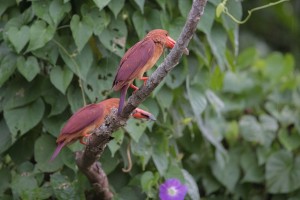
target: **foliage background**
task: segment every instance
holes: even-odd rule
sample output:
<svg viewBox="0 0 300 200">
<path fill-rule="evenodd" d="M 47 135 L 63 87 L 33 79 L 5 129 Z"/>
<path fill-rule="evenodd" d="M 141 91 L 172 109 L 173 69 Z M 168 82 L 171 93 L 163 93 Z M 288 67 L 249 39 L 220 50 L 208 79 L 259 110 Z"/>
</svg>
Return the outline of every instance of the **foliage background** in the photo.
<svg viewBox="0 0 300 200">
<path fill-rule="evenodd" d="M 183 57 L 180 63 L 164 82 L 142 106 L 157 116 L 158 120 L 154 123 L 130 120 L 125 128 L 114 133 L 115 139 L 109 145 L 101 159 L 102 166 L 107 174 L 116 199 L 136 199 L 157 198 L 158 187 L 166 178 L 176 177 L 189 186 L 188 199 L 204 199 L 300 199 L 300 122 L 299 118 L 300 110 L 299 65 L 300 5 L 298 1 L 292 1 L 254 13 L 246 24 L 239 26 L 226 16 L 215 18 L 215 10 L 220 0 L 209 0 L 195 35 L 189 46 L 190 55 Z M 82 145 L 76 143 L 64 149 L 54 163 L 47 162 L 55 148 L 55 140 L 64 122 L 79 108 L 85 104 L 119 96 L 110 89 L 114 75 L 121 57 L 127 49 L 144 36 L 147 31 L 156 28 L 168 29 L 173 38 L 177 38 L 182 28 L 191 5 L 191 0 L 158 0 L 154 1 L 136 0 L 42 0 L 23 1 L 0 0 L 0 151 L 1 155 L 0 172 L 0 199 L 86 199 L 93 192 L 87 180 L 76 168 L 73 152 L 82 149 Z M 271 2 L 267 0 L 252 0 L 238 1 L 232 0 L 227 3 L 229 11 L 239 19 L 248 9 Z M 131 173 L 123 173 L 122 168 L 127 165 L 126 150 L 129 144 L 131 148 L 134 165 Z"/>
</svg>

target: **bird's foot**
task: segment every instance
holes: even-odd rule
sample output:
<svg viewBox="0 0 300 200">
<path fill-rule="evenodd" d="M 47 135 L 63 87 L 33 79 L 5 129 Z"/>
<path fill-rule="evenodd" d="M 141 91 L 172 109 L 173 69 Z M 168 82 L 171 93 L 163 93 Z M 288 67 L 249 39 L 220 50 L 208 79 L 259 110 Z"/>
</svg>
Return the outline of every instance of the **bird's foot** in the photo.
<svg viewBox="0 0 300 200">
<path fill-rule="evenodd" d="M 143 81 L 144 81 L 144 85 L 146 85 L 146 83 L 149 78 L 150 77 L 143 77 L 139 79 Z"/>
<path fill-rule="evenodd" d="M 132 84 L 130 84 L 130 87 L 135 90 L 134 91 L 133 93 L 135 93 L 139 88 L 136 86 Z"/>
</svg>

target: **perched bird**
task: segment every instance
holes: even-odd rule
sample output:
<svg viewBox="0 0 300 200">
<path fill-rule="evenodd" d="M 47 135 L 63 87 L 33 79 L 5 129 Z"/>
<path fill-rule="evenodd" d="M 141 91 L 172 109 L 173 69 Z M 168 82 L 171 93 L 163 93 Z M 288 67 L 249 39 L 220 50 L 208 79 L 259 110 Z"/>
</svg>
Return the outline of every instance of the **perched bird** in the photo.
<svg viewBox="0 0 300 200">
<path fill-rule="evenodd" d="M 82 144 L 86 144 L 84 138 L 88 137 L 90 133 L 98 127 L 104 122 L 105 118 L 111 111 L 113 107 L 117 108 L 119 104 L 119 98 L 111 98 L 95 104 L 90 104 L 80 109 L 72 115 L 65 125 L 62 129 L 56 141 L 57 145 L 58 145 L 51 158 L 50 161 L 54 160 L 64 146 L 73 142 L 79 139 Z M 142 119 L 142 118 L 146 119 L 155 120 L 155 117 L 150 113 L 138 108 L 133 111 L 132 116 L 135 118 Z"/>
<path fill-rule="evenodd" d="M 133 88 L 136 91 L 138 88 L 131 83 L 137 78 L 144 81 L 144 85 L 148 78 L 149 77 L 143 77 L 143 74 L 148 70 L 153 67 L 163 52 L 165 47 L 169 48 L 173 48 L 176 42 L 170 37 L 167 31 L 160 29 L 156 29 L 149 32 L 145 37 L 145 38 L 137 43 L 128 50 L 123 57 L 120 62 L 119 67 L 114 79 L 113 84 L 113 88 L 115 92 L 121 90 L 120 101 L 118 112 L 119 115 L 122 111 L 126 96 L 127 91 L 129 87 Z M 188 54 L 188 50 L 186 48 L 184 53 Z"/>
</svg>

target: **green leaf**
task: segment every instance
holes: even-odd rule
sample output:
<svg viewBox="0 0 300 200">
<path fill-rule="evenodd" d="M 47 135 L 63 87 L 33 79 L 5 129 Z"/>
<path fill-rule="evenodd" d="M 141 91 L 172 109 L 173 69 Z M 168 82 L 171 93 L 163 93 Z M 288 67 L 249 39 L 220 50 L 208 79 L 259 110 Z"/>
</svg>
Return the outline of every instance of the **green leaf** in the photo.
<svg viewBox="0 0 300 200">
<path fill-rule="evenodd" d="M 251 151 L 247 151 L 243 153 L 241 157 L 241 166 L 243 170 L 244 174 L 242 181 L 243 182 L 260 183 L 264 181 L 264 172 L 262 167 L 258 165 L 258 160 L 257 160 L 255 152 Z"/>
<path fill-rule="evenodd" d="M 56 198 L 61 199 L 71 199 L 78 200 L 80 199 L 79 195 L 77 195 L 74 187 L 67 176 L 61 175 L 58 171 L 57 173 L 50 175 L 50 183 L 55 194 Z"/>
<path fill-rule="evenodd" d="M 10 27 L 7 32 L 8 38 L 9 40 L 12 44 L 16 50 L 17 53 L 20 53 L 21 51 L 25 46 L 28 42 L 30 37 L 30 30 L 28 26 L 22 26 L 20 29 L 16 27 Z"/>
<path fill-rule="evenodd" d="M 300 134 L 295 131 L 289 131 L 285 129 L 281 128 L 279 131 L 278 138 L 280 142 L 287 150 L 292 151 L 300 147 Z"/>
<path fill-rule="evenodd" d="M 222 27 L 215 25 L 212 29 L 210 33 L 210 34 L 207 35 L 207 38 L 212 51 L 217 60 L 218 65 L 220 66 L 221 70 L 224 70 L 226 65 L 227 67 L 228 65 L 228 61 L 227 63 L 225 52 L 226 52 L 226 48 L 227 36 L 225 31 Z"/>
<path fill-rule="evenodd" d="M 125 46 L 127 35 L 127 28 L 125 23 L 123 20 L 119 20 L 113 19 L 107 28 L 103 30 L 101 34 L 99 35 L 97 35 L 99 39 L 104 46 L 106 48 L 117 55 L 121 57 L 124 55 L 125 50 Z"/>
<path fill-rule="evenodd" d="M 186 187 L 187 185 L 188 190 L 188 194 L 192 200 L 200 200 L 200 196 L 198 187 L 196 182 L 193 177 L 187 170 L 183 169 L 182 168 L 182 172 L 184 176 L 185 182 Z"/>
<path fill-rule="evenodd" d="M 37 132 L 31 131 L 16 140 L 16 138 L 13 138 L 13 140 L 14 144 L 8 149 L 8 154 L 12 160 L 16 165 L 19 165 L 24 162 L 27 161 L 31 160 L 33 156 L 34 148 L 33 142 L 37 137 L 39 133 Z"/>
<path fill-rule="evenodd" d="M 142 13 L 144 13 L 144 6 L 145 0 L 134 0 L 139 7 Z"/>
<path fill-rule="evenodd" d="M 68 101 L 70 106 L 73 113 L 75 112 L 80 108 L 84 106 L 84 103 L 81 91 L 79 88 L 75 88 L 75 87 L 71 85 L 68 89 L 67 94 Z"/>
<path fill-rule="evenodd" d="M 50 74 L 50 80 L 53 85 L 61 92 L 64 94 L 65 94 L 68 87 L 71 82 L 72 78 L 73 78 L 73 74 L 71 70 L 70 70 L 66 67 L 64 67 L 56 66 L 52 68 Z"/>
<path fill-rule="evenodd" d="M 300 156 L 294 157 L 292 153 L 285 150 L 281 150 L 272 154 L 268 159 L 266 165 L 266 175 L 265 173 L 266 179 L 268 192 L 269 192 L 273 194 L 284 193 L 288 193 L 296 190 L 300 188 L 300 181 L 299 183 L 300 175 Z"/>
<path fill-rule="evenodd" d="M 0 128 L 1 132 L 0 137 L 0 154 L 1 154 L 9 148 L 12 144 L 12 138 L 11 133 L 10 133 L 8 128 L 4 120 L 2 119 L 0 122 Z M 1 188 L 1 185 L 0 187 Z M 1 192 L 1 189 L 0 190 Z"/>
<path fill-rule="evenodd" d="M 55 32 L 55 28 L 49 25 L 48 27 L 45 22 L 40 20 L 36 20 L 30 28 L 30 41 L 27 49 L 26 52 L 32 51 L 38 49 L 42 47 L 53 38 Z"/>
<path fill-rule="evenodd" d="M 109 25 L 110 21 L 110 16 L 112 15 L 106 14 L 108 13 L 103 10 L 99 12 L 99 9 L 95 8 L 91 10 L 91 8 L 87 8 L 89 9 L 83 9 L 82 12 L 83 17 L 84 15 L 84 20 L 90 24 L 93 28 L 93 33 L 98 36 L 100 35 L 105 28 Z"/>
<path fill-rule="evenodd" d="M 186 65 L 179 63 L 178 66 L 177 66 L 170 72 L 166 78 L 166 82 L 167 86 L 171 88 L 171 89 L 175 89 L 179 87 L 183 84 L 186 79 L 186 76 L 188 72 L 187 69 Z"/>
<path fill-rule="evenodd" d="M 16 56 L 13 54 L 7 54 L 3 57 L 0 57 L 0 87 L 5 83 L 14 72 L 16 67 Z"/>
<path fill-rule="evenodd" d="M 224 92 L 228 92 L 236 94 L 239 94 L 244 92 L 254 87 L 254 80 L 251 78 L 245 73 L 234 73 L 229 71 L 225 73 L 224 81 L 223 85 L 224 84 L 223 90 Z"/>
<path fill-rule="evenodd" d="M 0 171 L 0 181 L 1 179 L 0 186 L 0 194 L 3 194 L 5 191 L 6 190 L 10 187 L 11 183 L 11 174 L 10 170 L 6 167 L 2 167 Z"/>
<path fill-rule="evenodd" d="M 107 5 L 108 5 L 111 0 L 93 0 L 94 2 L 100 10 L 100 11 Z"/>
<path fill-rule="evenodd" d="M 147 171 L 143 173 L 141 177 L 141 184 L 143 192 L 144 192 L 148 195 L 147 196 L 151 198 L 151 197 L 154 198 L 155 193 L 154 188 L 156 184 L 157 186 L 158 178 L 158 177 L 154 175 L 151 171 Z"/>
<path fill-rule="evenodd" d="M 115 17 L 116 19 L 118 15 L 121 10 L 124 6 L 125 0 L 111 0 L 109 4 L 108 5 L 108 6 L 113 13 Z"/>
<path fill-rule="evenodd" d="M 15 1 L 11 1 L 7 0 L 9 1 L 1 1 L 0 4 L 0 18 L 2 15 L 6 10 L 8 8 L 16 4 L 16 2 Z"/>
<path fill-rule="evenodd" d="M 14 198 L 19 199 L 17 198 L 24 199 L 33 199 L 34 197 L 34 191 L 38 186 L 37 180 L 32 176 L 34 175 L 15 175 L 12 180 L 11 187 L 13 187 L 14 188 L 13 193 Z"/>
<path fill-rule="evenodd" d="M 224 102 L 212 91 L 211 90 L 207 90 L 206 89 L 205 94 L 208 100 L 217 113 L 220 115 L 225 106 Z"/>
<path fill-rule="evenodd" d="M 223 86 L 224 77 L 224 73 L 221 71 L 219 67 L 216 67 L 210 75 L 209 84 L 210 88 L 212 88 L 214 90 L 221 90 Z"/>
<path fill-rule="evenodd" d="M 88 18 L 83 17 L 81 21 L 80 22 L 80 17 L 77 15 L 73 15 L 72 19 L 71 20 L 70 25 L 72 33 L 74 39 L 79 52 L 81 51 L 88 41 L 91 36 L 93 32 L 93 28 L 92 24 L 87 21 Z"/>
<path fill-rule="evenodd" d="M 258 54 L 256 49 L 254 48 L 248 48 L 246 49 L 240 53 L 237 60 L 237 64 L 238 68 L 243 69 L 248 68 L 246 67 L 251 67 L 251 66 L 257 58 Z"/>
<path fill-rule="evenodd" d="M 15 78 L 13 83 L 12 81 L 7 88 L 3 102 L 3 107 L 6 111 L 7 110 L 23 106 L 34 101 L 39 98 L 41 94 L 44 90 L 44 85 L 47 80 L 45 79 L 41 79 L 38 77 L 31 82 L 28 82 L 20 76 L 19 78 Z"/>
<path fill-rule="evenodd" d="M 132 18 L 133 24 L 137 34 L 138 34 L 139 38 L 140 39 L 144 38 L 146 31 L 150 29 L 149 24 L 148 24 L 146 19 L 145 18 L 141 13 L 140 11 L 135 11 L 132 16 Z"/>
<path fill-rule="evenodd" d="M 140 138 L 138 142 L 135 142 L 133 139 L 131 142 L 131 148 L 133 155 L 139 157 L 140 161 L 140 162 L 142 165 L 143 170 L 145 169 L 146 165 L 149 161 L 151 157 L 153 154 L 153 150 L 151 142 L 147 134 L 143 134 Z"/>
<path fill-rule="evenodd" d="M 111 92 L 110 88 L 112 87 L 112 83 L 114 79 L 114 76 L 116 68 L 119 64 L 118 61 L 119 61 L 117 56 L 113 55 L 112 55 L 108 57 L 105 57 L 98 62 L 97 65 L 93 65 L 87 75 L 88 78 L 84 85 L 84 89 L 90 100 L 93 102 L 101 100 L 106 99 Z"/>
<path fill-rule="evenodd" d="M 45 21 L 49 24 L 52 24 L 53 22 L 50 15 L 49 10 L 49 8 L 51 4 L 53 1 L 51 0 L 44 0 L 42 1 L 32 1 L 32 9 L 34 14 L 39 18 Z M 37 19 L 36 21 L 38 21 Z"/>
<path fill-rule="evenodd" d="M 88 45 L 85 46 L 80 53 L 76 54 L 74 53 L 72 56 L 71 52 L 75 52 L 76 51 L 74 43 L 72 43 L 69 39 L 65 38 L 63 38 L 62 42 L 60 45 L 64 46 L 64 49 L 60 48 L 59 51 L 61 56 L 65 63 L 72 71 L 75 74 L 79 77 L 84 81 L 87 79 L 87 75 L 92 65 L 93 59 L 93 53 L 91 49 Z"/>
<path fill-rule="evenodd" d="M 157 133 L 152 135 L 151 142 L 153 146 L 153 149 L 152 158 L 156 167 L 158 171 L 161 176 L 165 176 L 164 175 L 168 169 L 169 164 L 168 153 L 168 140 L 166 136 L 162 136 L 161 133 Z"/>
<path fill-rule="evenodd" d="M 219 162 L 213 162 L 211 165 L 212 172 L 213 174 L 219 182 L 221 182 L 228 190 L 233 192 L 239 179 L 240 175 L 240 171 L 238 163 L 238 159 L 236 158 L 237 154 L 237 152 L 230 152 L 229 157 L 229 159 L 225 161 L 224 166 Z"/>
<path fill-rule="evenodd" d="M 55 0 L 51 2 L 49 8 L 49 13 L 53 21 L 55 26 L 57 26 L 68 12 L 70 12 L 71 8 L 71 4 L 68 2 L 69 3 L 64 3 L 63 0 Z"/>
<path fill-rule="evenodd" d="M 39 64 L 36 58 L 37 57 L 29 56 L 25 62 L 25 57 L 19 57 L 17 60 L 17 66 L 18 70 L 26 79 L 26 80 L 30 82 L 31 81 L 35 78 L 38 73 L 40 73 L 40 69 Z"/>
<path fill-rule="evenodd" d="M 212 32 L 211 30 L 214 22 L 215 16 L 215 8 L 212 4 L 208 2 L 205 8 L 205 13 L 201 18 L 197 26 L 197 29 L 202 31 L 208 35 Z"/>
<path fill-rule="evenodd" d="M 194 115 L 198 116 L 202 115 L 201 114 L 205 109 L 207 105 L 207 101 L 204 94 L 201 92 L 199 87 L 193 86 L 189 86 L 187 83 L 186 87 L 187 87 L 188 98 L 192 107 L 194 114 Z"/>
<path fill-rule="evenodd" d="M 140 138 L 146 129 L 147 127 L 147 122 L 140 120 L 133 119 L 129 119 L 127 122 L 127 125 L 125 126 L 125 130 L 129 133 L 130 137 L 136 142 L 138 142 Z"/>
<path fill-rule="evenodd" d="M 244 115 L 240 120 L 239 123 L 241 134 L 244 139 L 251 142 L 256 142 L 260 144 L 264 144 L 265 142 L 264 132 L 263 131 L 261 126 L 253 116 L 248 115 Z"/>
<path fill-rule="evenodd" d="M 192 6 L 192 1 L 190 0 L 179 0 L 178 3 L 178 8 L 181 14 L 184 18 L 187 18 L 190 10 Z M 202 20 L 203 19 L 199 20 L 202 21 Z"/>
<path fill-rule="evenodd" d="M 6 121 L 10 131 L 13 135 L 15 139 L 18 135 L 22 135 L 27 132 L 35 126 L 40 122 L 43 116 L 45 107 L 43 102 L 39 97 L 39 99 L 27 105 L 13 109 L 9 110 L 4 110 L 4 117 Z"/>
<path fill-rule="evenodd" d="M 59 92 L 55 88 L 51 87 L 47 92 L 47 93 L 43 95 L 45 102 L 51 105 L 51 110 L 48 116 L 49 117 L 62 113 L 66 108 L 68 105 L 67 99 L 66 96 L 65 96 Z"/>
<path fill-rule="evenodd" d="M 156 94 L 156 98 L 158 103 L 161 108 L 163 115 L 164 121 L 166 121 L 167 113 L 167 112 L 169 109 L 171 107 L 174 96 L 171 89 L 170 89 L 166 87 L 162 87 L 158 93 Z"/>
<path fill-rule="evenodd" d="M 109 150 L 110 148 L 111 155 L 113 158 L 115 154 L 120 148 L 124 138 L 124 131 L 123 131 L 119 129 L 118 131 L 112 133 L 113 140 L 111 140 L 108 144 Z"/>
<path fill-rule="evenodd" d="M 35 141 L 34 148 L 34 153 L 35 161 L 37 162 L 36 167 L 38 169 L 44 172 L 52 172 L 56 171 L 62 167 L 64 165 L 58 157 L 54 160 L 50 162 L 51 155 L 53 154 L 54 150 L 56 147 L 55 139 L 49 135 L 43 134 Z"/>
</svg>

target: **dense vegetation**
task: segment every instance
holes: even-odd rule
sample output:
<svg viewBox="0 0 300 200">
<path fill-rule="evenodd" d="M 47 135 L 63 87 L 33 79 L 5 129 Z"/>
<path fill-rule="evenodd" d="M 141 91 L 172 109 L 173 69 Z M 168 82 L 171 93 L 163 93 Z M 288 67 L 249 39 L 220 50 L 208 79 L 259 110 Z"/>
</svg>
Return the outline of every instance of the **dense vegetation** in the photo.
<svg viewBox="0 0 300 200">
<path fill-rule="evenodd" d="M 192 41 L 189 46 L 190 55 L 184 56 L 179 64 L 168 77 L 143 104 L 142 108 L 151 111 L 157 118 L 157 122 L 145 122 L 130 120 L 125 128 L 114 133 L 115 140 L 111 141 L 100 161 L 109 179 L 111 187 L 117 199 L 157 199 L 158 187 L 167 178 L 178 178 L 189 187 L 187 199 L 211 199 L 300 199 L 300 87 L 299 61 L 300 50 L 299 5 L 296 1 L 288 2 L 254 13 L 246 24 L 238 25 L 224 14 L 218 19 L 214 12 L 220 0 L 209 0 Z M 119 62 L 125 51 L 152 29 L 161 28 L 168 30 L 173 38 L 177 38 L 185 22 L 192 1 L 180 0 L 92 0 L 85 1 L 73 0 L 0 0 L 0 7 L 0 181 L 0 199 L 84 199 L 94 192 L 85 176 L 79 172 L 75 164 L 73 151 L 83 150 L 82 144 L 76 143 L 64 149 L 54 162 L 47 162 L 56 147 L 55 140 L 62 126 L 73 112 L 85 104 L 120 95 L 111 91 L 112 80 Z M 227 6 L 230 13 L 240 20 L 249 9 L 270 1 L 238 1 L 228 0 Z M 133 168 L 128 174 L 121 171 L 127 164 L 126 150 L 129 144 L 132 149 Z"/>
</svg>

